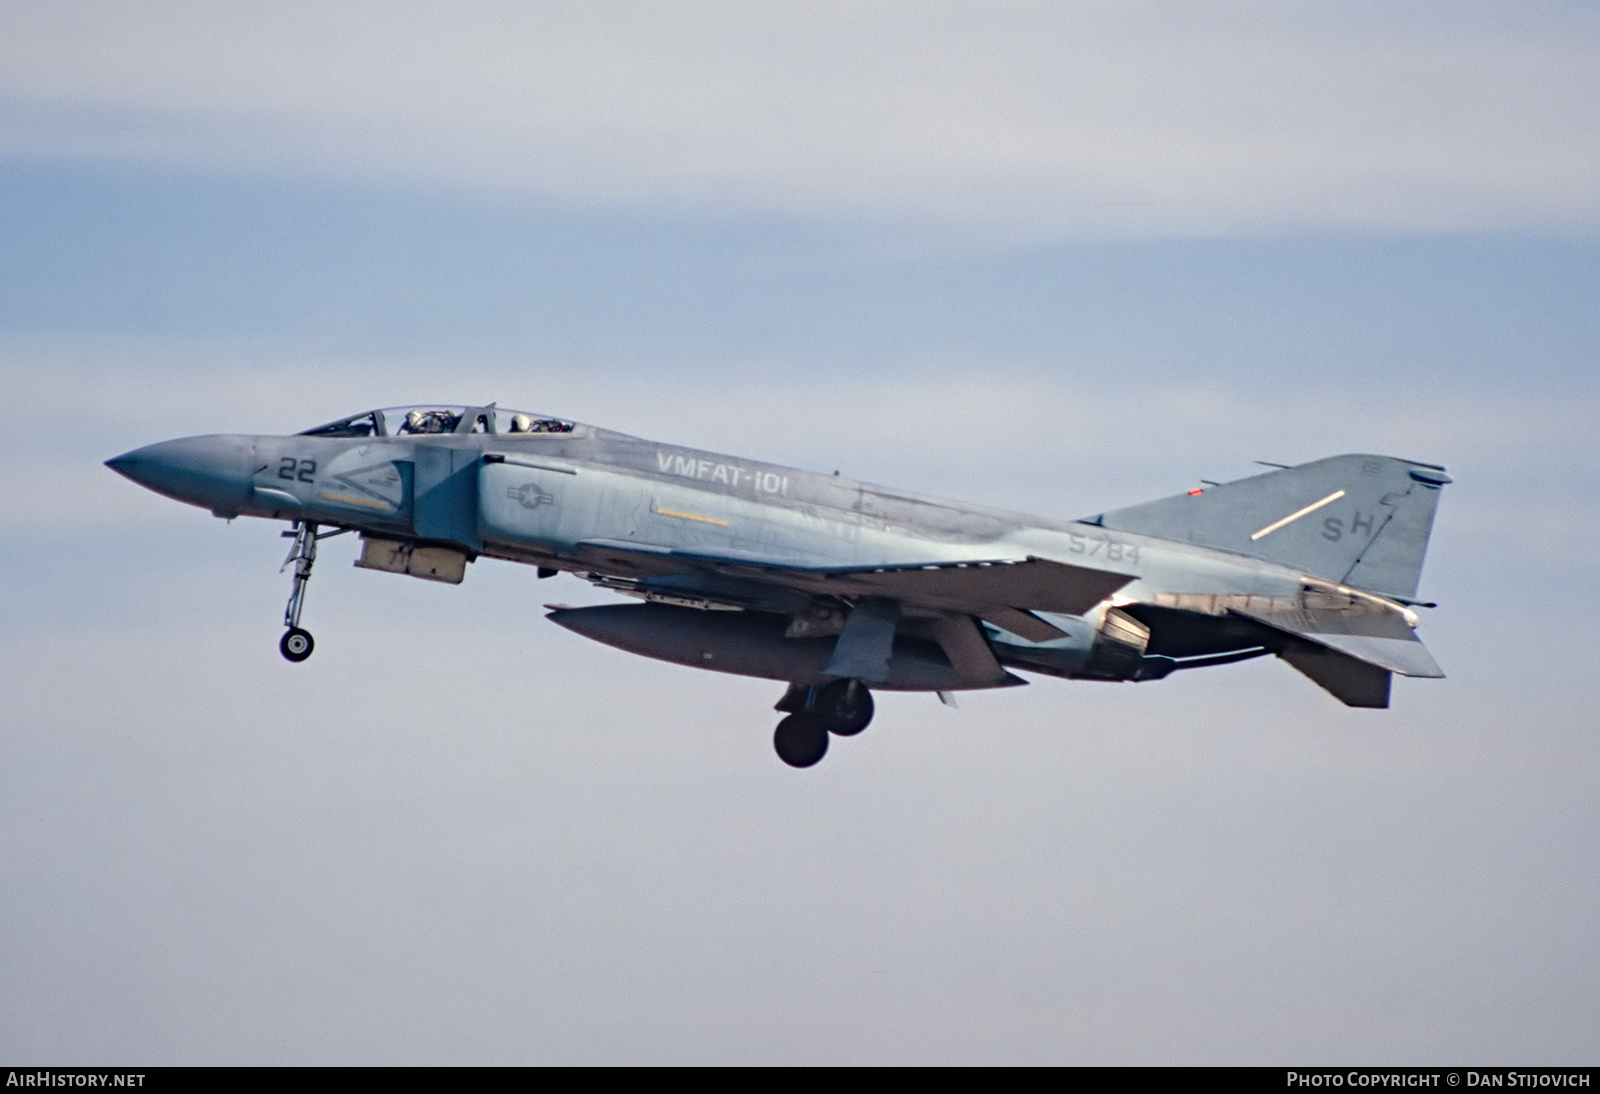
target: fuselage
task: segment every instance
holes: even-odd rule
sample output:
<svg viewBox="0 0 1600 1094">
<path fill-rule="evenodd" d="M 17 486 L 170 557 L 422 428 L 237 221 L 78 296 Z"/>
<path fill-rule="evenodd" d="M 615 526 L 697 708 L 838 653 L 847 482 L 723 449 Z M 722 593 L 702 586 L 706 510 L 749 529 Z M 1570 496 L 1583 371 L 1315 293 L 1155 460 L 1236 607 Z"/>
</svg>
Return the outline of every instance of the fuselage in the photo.
<svg viewBox="0 0 1600 1094">
<path fill-rule="evenodd" d="M 321 539 L 359 532 L 357 567 L 458 584 L 474 561 L 491 558 L 528 564 L 543 578 L 567 571 L 633 601 L 578 607 L 547 605 L 549 621 L 627 652 L 692 667 L 786 682 L 772 744 L 783 763 L 806 768 L 821 760 L 832 738 L 859 734 L 874 717 L 873 690 L 948 692 L 1025 684 L 1012 669 L 1103 681 L 1141 681 L 1272 653 L 1350 708 L 1386 708 L 1393 676 L 1438 677 L 1444 675 L 1416 635 L 1415 594 L 1440 489 L 1451 480 L 1442 467 L 1387 456 L 1337 455 L 1073 521 L 1049 520 L 621 434 L 559 418 L 483 407 L 432 406 L 374 410 L 291 436 L 211 435 L 153 444 L 108 461 L 110 467 L 151 489 L 225 517 L 250 516 L 291 521 L 293 578 L 278 649 L 292 663 L 310 658 L 316 642 L 300 621 Z"/>
<path fill-rule="evenodd" d="M 1186 543 L 1112 530 L 1090 521 L 1055 521 L 877 486 L 857 480 L 661 443 L 556 418 L 485 408 L 451 408 L 381 410 L 294 436 L 214 435 L 155 444 L 110 461 L 116 469 L 153 489 L 227 517 L 252 516 L 355 530 L 370 542 L 358 564 L 436 577 L 388 560 L 413 549 L 460 557 L 455 581 L 466 562 L 486 556 L 572 572 L 634 596 L 669 605 L 757 612 L 788 618 L 791 639 L 838 633 L 806 591 L 740 574 L 738 565 L 880 567 L 1037 558 L 1115 572 L 1131 579 L 1112 598 L 1081 616 L 1037 612 L 1057 633 L 1028 638 L 986 621 L 983 631 L 1003 664 L 1067 676 L 1084 674 L 1114 607 L 1147 629 L 1129 669 L 1110 678 L 1141 678 L 1137 665 L 1154 657 L 1209 657 L 1259 645 L 1259 635 L 1228 615 L 1231 604 L 1298 604 L 1309 578 L 1291 568 Z M 654 565 L 652 559 L 689 556 L 720 563 L 690 568 Z M 902 630 L 914 640 L 919 628 L 913 611 Z M 802 622 L 808 615 L 822 620 L 810 633 Z"/>
</svg>

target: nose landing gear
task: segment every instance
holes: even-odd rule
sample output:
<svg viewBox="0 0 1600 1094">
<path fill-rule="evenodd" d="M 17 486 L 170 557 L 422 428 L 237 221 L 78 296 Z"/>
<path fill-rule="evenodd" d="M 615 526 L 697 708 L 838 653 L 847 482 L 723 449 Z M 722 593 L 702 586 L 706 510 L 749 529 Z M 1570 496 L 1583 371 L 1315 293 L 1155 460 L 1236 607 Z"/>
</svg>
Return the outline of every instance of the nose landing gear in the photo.
<svg viewBox="0 0 1600 1094">
<path fill-rule="evenodd" d="M 294 567 L 292 589 L 284 614 L 284 624 L 287 629 L 280 640 L 279 649 L 284 658 L 295 663 L 305 661 L 314 651 L 314 640 L 310 633 L 299 626 L 306 590 L 313 568 L 319 539 L 340 534 L 345 530 L 319 535 L 316 522 L 298 521 L 291 532 L 282 533 L 286 537 L 292 537 L 294 542 L 282 568 Z"/>
<path fill-rule="evenodd" d="M 874 715 L 874 705 L 869 689 L 857 679 L 840 679 L 821 685 L 793 684 L 776 706 L 777 710 L 791 712 L 779 724 L 774 734 L 774 747 L 783 762 L 797 768 L 810 767 L 819 762 L 827 752 L 830 736 L 854 736 L 866 728 Z"/>
</svg>

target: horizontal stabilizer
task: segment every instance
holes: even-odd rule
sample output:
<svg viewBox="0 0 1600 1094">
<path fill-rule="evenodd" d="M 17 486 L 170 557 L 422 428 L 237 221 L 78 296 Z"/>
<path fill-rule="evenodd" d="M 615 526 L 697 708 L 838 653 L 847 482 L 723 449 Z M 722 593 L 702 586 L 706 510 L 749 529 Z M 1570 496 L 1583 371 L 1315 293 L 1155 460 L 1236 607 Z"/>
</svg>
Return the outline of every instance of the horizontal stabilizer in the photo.
<svg viewBox="0 0 1600 1094">
<path fill-rule="evenodd" d="M 1348 706 L 1360 708 L 1388 708 L 1392 674 L 1385 669 L 1323 646 L 1296 639 L 1278 653 L 1281 658 Z"/>
<path fill-rule="evenodd" d="M 1295 610 L 1261 611 L 1233 609 L 1236 614 L 1386 671 L 1413 677 L 1441 678 L 1445 675 L 1415 633 L 1397 613 L 1356 613 L 1341 611 Z"/>
</svg>

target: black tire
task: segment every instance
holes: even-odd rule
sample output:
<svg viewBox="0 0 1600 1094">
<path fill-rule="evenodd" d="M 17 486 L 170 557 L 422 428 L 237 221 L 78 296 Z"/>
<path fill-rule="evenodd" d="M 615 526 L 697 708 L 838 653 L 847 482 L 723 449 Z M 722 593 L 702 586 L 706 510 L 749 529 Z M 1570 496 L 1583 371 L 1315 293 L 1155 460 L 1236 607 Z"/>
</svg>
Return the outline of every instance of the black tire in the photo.
<svg viewBox="0 0 1600 1094">
<path fill-rule="evenodd" d="M 781 760 L 792 767 L 803 768 L 813 766 L 822 759 L 828 750 L 829 735 L 825 721 L 813 715 L 802 713 L 790 714 L 778 724 L 774 736 L 774 747 Z"/>
<path fill-rule="evenodd" d="M 282 656 L 289 661 L 296 663 L 306 660 L 314 651 L 314 641 L 310 633 L 300 628 L 290 628 L 282 637 L 279 644 Z"/>
<path fill-rule="evenodd" d="M 813 713 L 823 718 L 829 731 L 840 736 L 852 736 L 864 730 L 873 718 L 875 708 L 869 689 L 857 680 L 835 680 L 819 688 L 811 708 Z"/>
</svg>

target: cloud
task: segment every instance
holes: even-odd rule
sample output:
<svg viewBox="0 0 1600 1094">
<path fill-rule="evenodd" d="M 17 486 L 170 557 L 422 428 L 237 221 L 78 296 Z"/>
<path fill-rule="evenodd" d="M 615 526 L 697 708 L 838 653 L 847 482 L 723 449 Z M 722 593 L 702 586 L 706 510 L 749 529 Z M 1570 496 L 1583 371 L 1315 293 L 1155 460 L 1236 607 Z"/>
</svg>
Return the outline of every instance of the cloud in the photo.
<svg viewBox="0 0 1600 1094">
<path fill-rule="evenodd" d="M 1323 15 L 1275 5 L 835 4 L 537 5 L 165 5 L 149 8 L 83 3 L 10 7 L 0 48 L 0 148 L 14 155 L 89 154 L 519 190 L 583 201 L 746 208 L 824 217 L 909 219 L 1023 234 L 1205 234 L 1303 227 L 1459 228 L 1594 225 L 1600 218 L 1595 128 L 1600 119 L 1600 23 L 1584 8 L 1560 5 L 1500 10 L 1459 5 L 1358 5 Z"/>
<path fill-rule="evenodd" d="M 1027 366 L 997 361 L 982 371 L 903 369 L 862 372 L 849 377 L 850 398 L 830 401 L 825 413 L 793 413 L 816 403 L 816 378 L 803 369 L 771 370 L 730 360 L 705 362 L 692 374 L 627 363 L 588 367 L 553 361 L 512 366 L 492 357 L 336 357 L 255 350 L 200 340 L 75 338 L 0 340 L 0 366 L 17 420 L 0 452 L 0 503 L 15 531 L 82 530 L 170 520 L 175 504 L 134 487 L 99 465 L 109 456 L 159 439 L 212 432 L 288 433 L 370 407 L 439 397 L 562 414 L 637 435 L 854 477 L 1063 520 L 1188 489 L 1202 478 L 1227 480 L 1261 472 L 1254 458 L 1298 462 L 1346 451 L 1371 451 L 1447 464 L 1460 482 L 1449 489 L 1445 530 L 1462 541 L 1496 536 L 1515 512 L 1520 546 L 1546 566 L 1581 566 L 1600 528 L 1600 511 L 1582 502 L 1600 464 L 1600 444 L 1589 425 L 1600 412 L 1600 395 L 1579 391 L 1497 391 L 1491 402 L 1477 386 L 1440 391 L 1421 403 L 1375 404 L 1363 391 L 1328 391 L 1313 381 L 1265 392 L 1223 380 L 1041 375 Z M 729 384 L 718 379 L 745 373 L 757 379 Z"/>
</svg>

